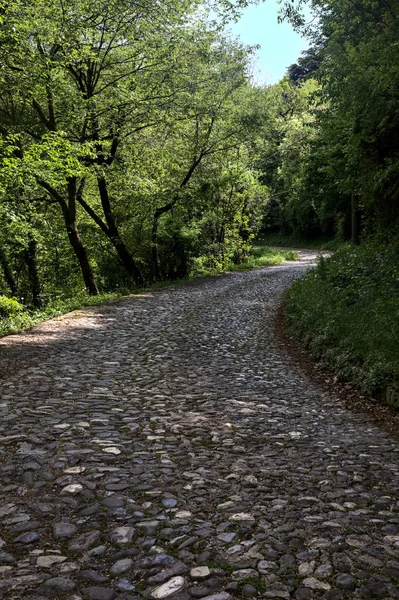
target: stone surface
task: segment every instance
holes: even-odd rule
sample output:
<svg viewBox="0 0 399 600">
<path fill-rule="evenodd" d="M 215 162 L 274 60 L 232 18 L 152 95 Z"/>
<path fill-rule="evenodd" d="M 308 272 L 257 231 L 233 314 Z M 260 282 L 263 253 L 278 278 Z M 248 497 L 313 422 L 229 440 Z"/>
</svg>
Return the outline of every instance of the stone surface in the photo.
<svg viewBox="0 0 399 600">
<path fill-rule="evenodd" d="M 21 535 L 16 538 L 15 538 L 14 542 L 16 543 L 25 544 L 29 544 L 37 542 L 40 538 L 40 534 L 36 532 L 30 532 Z"/>
<path fill-rule="evenodd" d="M 131 527 L 123 526 L 117 528 L 111 532 L 110 536 L 111 542 L 115 544 L 120 545 L 128 544 L 132 540 L 134 533 L 134 529 Z"/>
<path fill-rule="evenodd" d="M 154 589 L 151 593 L 152 597 L 158 600 L 165 598 L 177 593 L 184 588 L 186 582 L 184 578 L 179 576 L 177 576 L 172 578 L 160 586 Z"/>
<path fill-rule="evenodd" d="M 272 319 L 285 289 L 314 263 L 314 256 L 305 252 L 300 262 L 257 271 L 236 273 L 152 291 L 49 321 L 28 332 L 0 339 L 0 598 L 43 600 L 134 600 L 153 598 L 227 600 L 246 598 L 298 600 L 399 600 L 399 507 L 397 499 L 399 444 L 360 413 L 349 413 L 335 393 L 310 380 L 276 340 Z"/>
<path fill-rule="evenodd" d="M 118 575 L 123 573 L 127 571 L 132 568 L 133 564 L 133 560 L 129 558 L 125 558 L 120 560 L 113 564 L 111 568 L 110 569 L 110 573 L 114 575 Z"/>
<path fill-rule="evenodd" d="M 70 551 L 83 552 L 89 548 L 97 541 L 101 534 L 99 530 L 94 530 L 83 534 L 75 538 L 70 541 L 68 546 Z"/>
<path fill-rule="evenodd" d="M 194 598 L 202 598 L 205 596 L 209 595 L 209 589 L 205 587 L 194 586 L 190 588 L 187 591 L 190 596 Z"/>
<path fill-rule="evenodd" d="M 314 578 L 308 578 L 303 581 L 304 586 L 314 590 L 326 590 L 326 591 L 331 589 L 331 585 L 325 582 L 320 581 Z"/>
<path fill-rule="evenodd" d="M 257 588 L 250 584 L 244 584 L 241 591 L 243 598 L 252 598 L 257 596 L 258 594 Z"/>
<path fill-rule="evenodd" d="M 113 600 L 118 595 L 115 591 L 110 588 L 106 588 L 94 586 L 90 586 L 83 589 L 83 595 L 90 600 Z"/>
<path fill-rule="evenodd" d="M 62 539 L 67 539 L 71 538 L 75 534 L 77 530 L 77 526 L 74 524 L 66 522 L 62 522 L 58 523 L 53 523 L 53 536 L 55 540 Z"/>
<path fill-rule="evenodd" d="M 38 567 L 48 568 L 53 566 L 53 565 L 61 563 L 65 561 L 66 557 L 65 556 L 55 555 L 48 555 L 44 556 L 39 556 L 36 563 Z"/>
<path fill-rule="evenodd" d="M 76 585 L 70 578 L 57 577 L 51 578 L 46 580 L 42 585 L 43 589 L 47 592 L 48 591 L 52 594 L 62 593 L 69 592 L 73 591 L 75 589 Z"/>
<path fill-rule="evenodd" d="M 65 486 L 61 491 L 61 493 L 76 494 L 80 493 L 83 489 L 83 486 L 80 484 L 72 484 Z"/>
<path fill-rule="evenodd" d="M 194 579 L 203 579 L 209 577 L 210 573 L 210 569 L 206 566 L 201 566 L 203 567 L 194 567 L 194 568 L 190 570 L 190 576 Z"/>
</svg>

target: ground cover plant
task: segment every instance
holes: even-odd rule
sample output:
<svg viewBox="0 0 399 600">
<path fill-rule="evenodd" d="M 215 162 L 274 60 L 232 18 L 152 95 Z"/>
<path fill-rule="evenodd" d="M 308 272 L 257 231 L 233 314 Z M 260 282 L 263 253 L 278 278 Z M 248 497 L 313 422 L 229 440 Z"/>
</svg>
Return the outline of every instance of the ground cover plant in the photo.
<svg viewBox="0 0 399 600">
<path fill-rule="evenodd" d="M 284 250 L 279 250 L 275 248 L 271 248 L 268 246 L 255 244 L 251 250 L 247 259 L 242 263 L 236 266 L 236 270 L 243 270 L 280 264 L 284 262 L 298 259 L 298 254 L 294 251 L 290 249 Z"/>
<path fill-rule="evenodd" d="M 321 257 L 316 268 L 294 284 L 288 296 L 286 313 L 288 325 L 292 332 L 305 343 L 309 349 L 342 378 L 350 381 L 364 391 L 372 393 L 387 402 L 399 408 L 399 269 L 398 252 L 399 246 L 397 241 L 386 244 L 368 241 L 360 246 L 343 248 L 328 258 Z"/>
</svg>

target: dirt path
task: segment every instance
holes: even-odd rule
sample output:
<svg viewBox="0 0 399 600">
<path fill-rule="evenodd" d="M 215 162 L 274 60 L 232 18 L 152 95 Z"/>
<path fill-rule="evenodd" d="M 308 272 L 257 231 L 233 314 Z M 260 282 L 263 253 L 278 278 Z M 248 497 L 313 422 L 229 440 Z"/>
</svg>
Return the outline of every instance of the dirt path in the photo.
<svg viewBox="0 0 399 600">
<path fill-rule="evenodd" d="M 308 268 L 314 257 L 304 252 L 301 262 L 252 272 L 229 274 L 188 285 L 166 288 L 48 322 L 27 333 L 0 339 L 0 593 L 6 598 L 98 600 L 153 598 L 227 600 L 234 598 L 309 599 L 399 598 L 398 443 L 359 414 L 351 413 L 306 376 L 275 340 L 271 321 L 285 288 Z"/>
</svg>

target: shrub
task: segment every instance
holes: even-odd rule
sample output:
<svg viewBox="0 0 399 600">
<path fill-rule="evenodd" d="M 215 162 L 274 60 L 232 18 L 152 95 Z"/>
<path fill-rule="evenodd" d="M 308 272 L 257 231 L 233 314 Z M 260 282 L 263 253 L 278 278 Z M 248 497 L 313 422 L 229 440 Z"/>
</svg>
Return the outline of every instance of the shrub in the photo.
<svg viewBox="0 0 399 600">
<path fill-rule="evenodd" d="M 295 283 L 289 294 L 287 305 L 287 318 L 288 326 L 298 338 L 302 339 L 312 352 L 323 360 L 325 364 L 343 378 L 350 381 L 365 391 L 371 392 L 391 402 L 399 388 L 399 278 L 398 243 L 382 245 L 375 242 L 369 242 L 357 248 L 344 248 L 329 258 L 320 260 L 316 268 Z"/>
<path fill-rule="evenodd" d="M 14 298 L 9 298 L 5 296 L 0 296 L 0 318 L 9 318 L 14 316 L 23 311 L 24 307 Z"/>
</svg>

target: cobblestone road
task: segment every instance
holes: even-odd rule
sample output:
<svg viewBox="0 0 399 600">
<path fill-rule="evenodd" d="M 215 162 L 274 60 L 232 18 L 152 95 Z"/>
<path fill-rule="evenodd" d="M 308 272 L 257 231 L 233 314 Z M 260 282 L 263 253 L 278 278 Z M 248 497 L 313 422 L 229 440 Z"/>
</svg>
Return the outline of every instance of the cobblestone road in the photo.
<svg viewBox="0 0 399 600">
<path fill-rule="evenodd" d="M 45 323 L 26 334 L 0 339 L 0 598 L 120 600 L 147 598 L 230 600 L 234 598 L 309 599 L 399 598 L 398 443 L 358 414 L 352 414 L 305 376 L 273 338 L 272 317 L 285 288 L 310 265 L 310 254 L 301 261 L 265 270 L 231 274 L 183 286 L 151 292 Z"/>
</svg>

